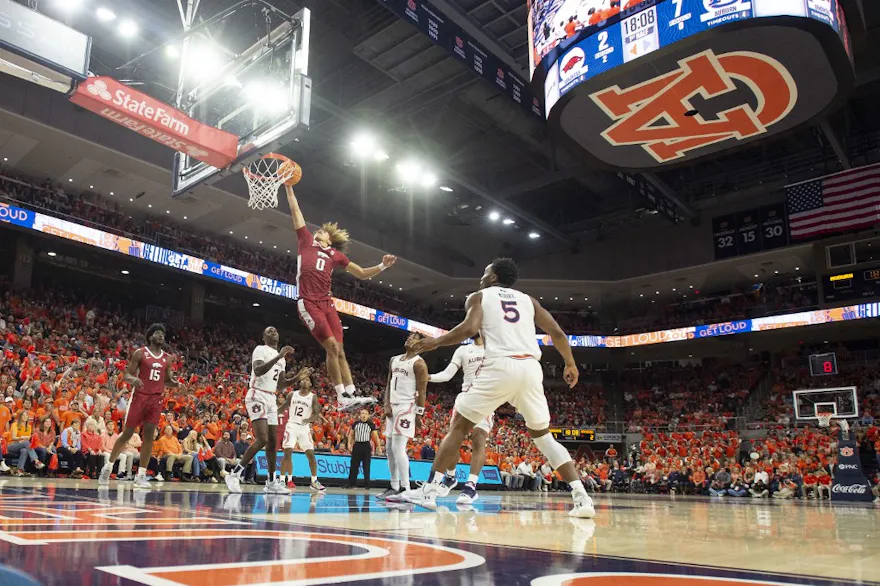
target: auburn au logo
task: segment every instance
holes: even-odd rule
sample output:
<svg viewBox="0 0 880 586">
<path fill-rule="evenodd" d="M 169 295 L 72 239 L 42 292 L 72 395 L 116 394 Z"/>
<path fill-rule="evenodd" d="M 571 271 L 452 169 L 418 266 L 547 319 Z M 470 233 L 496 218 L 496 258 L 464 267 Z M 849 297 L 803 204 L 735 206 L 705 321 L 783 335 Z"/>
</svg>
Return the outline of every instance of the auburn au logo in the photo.
<svg viewBox="0 0 880 586">
<path fill-rule="evenodd" d="M 790 72 L 778 61 L 760 53 L 740 51 L 717 55 L 710 49 L 679 61 L 679 69 L 626 89 L 614 86 L 590 95 L 593 101 L 616 122 L 601 134 L 613 146 L 640 145 L 661 164 L 684 157 L 690 151 L 732 139 L 742 140 L 766 133 L 768 128 L 782 120 L 791 112 L 797 101 L 797 86 Z M 743 104 L 719 113 L 716 120 L 707 120 L 692 108 L 690 101 L 696 94 L 709 99 L 737 90 L 734 80 L 738 80 L 752 91 L 756 98 L 757 108 Z"/>
</svg>

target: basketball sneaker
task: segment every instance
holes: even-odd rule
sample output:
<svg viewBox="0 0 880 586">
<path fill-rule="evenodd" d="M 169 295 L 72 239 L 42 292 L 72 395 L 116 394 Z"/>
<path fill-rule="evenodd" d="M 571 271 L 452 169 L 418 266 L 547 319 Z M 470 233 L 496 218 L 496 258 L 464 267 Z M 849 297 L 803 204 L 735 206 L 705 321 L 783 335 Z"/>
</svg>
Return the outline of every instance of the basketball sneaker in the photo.
<svg viewBox="0 0 880 586">
<path fill-rule="evenodd" d="M 109 485 L 109 483 L 112 471 L 112 464 L 105 464 L 102 468 L 98 480 L 98 484 L 101 486 L 105 486 Z"/>
<path fill-rule="evenodd" d="M 455 477 L 445 474 L 442 481 L 438 487 L 438 497 L 442 498 L 447 496 L 457 485 L 457 481 Z"/>
<path fill-rule="evenodd" d="M 135 479 L 133 486 L 134 489 L 151 490 L 149 479 L 144 475 L 138 475 Z"/>
<path fill-rule="evenodd" d="M 310 488 L 315 491 L 320 492 L 322 492 L 326 490 L 324 486 L 317 480 L 314 481 L 310 483 Z"/>
<path fill-rule="evenodd" d="M 231 472 L 226 476 L 225 481 L 228 490 L 232 493 L 241 493 L 242 491 L 240 485 L 240 478 L 237 473 Z"/>
<path fill-rule="evenodd" d="M 396 490 L 390 487 L 378 494 L 374 496 L 378 500 L 386 500 L 389 496 L 398 494 L 399 490 Z"/>
<path fill-rule="evenodd" d="M 477 500 L 478 496 L 476 489 L 475 484 L 471 482 L 467 482 L 464 486 L 459 496 L 455 502 L 459 505 L 470 505 Z"/>
<path fill-rule="evenodd" d="M 395 491 L 386 498 L 386 502 L 408 502 L 403 498 L 403 494 L 409 490 L 401 487 L 399 490 Z"/>
<path fill-rule="evenodd" d="M 436 499 L 437 495 L 437 485 L 433 483 L 426 483 L 419 488 L 406 491 L 400 494 L 401 499 L 426 509 L 436 511 L 437 509 Z"/>
<path fill-rule="evenodd" d="M 592 499 L 585 493 L 572 493 L 574 503 L 574 507 L 570 510 L 569 515 L 573 517 L 588 519 L 594 518 L 596 514 L 593 504 Z"/>
<path fill-rule="evenodd" d="M 264 493 L 281 495 L 288 495 L 292 493 L 286 486 L 282 478 L 277 478 L 273 481 L 267 480 L 263 490 Z"/>
<path fill-rule="evenodd" d="M 296 486 L 293 480 L 289 480 L 286 484 L 287 488 L 291 489 L 292 490 L 296 488 Z"/>
</svg>

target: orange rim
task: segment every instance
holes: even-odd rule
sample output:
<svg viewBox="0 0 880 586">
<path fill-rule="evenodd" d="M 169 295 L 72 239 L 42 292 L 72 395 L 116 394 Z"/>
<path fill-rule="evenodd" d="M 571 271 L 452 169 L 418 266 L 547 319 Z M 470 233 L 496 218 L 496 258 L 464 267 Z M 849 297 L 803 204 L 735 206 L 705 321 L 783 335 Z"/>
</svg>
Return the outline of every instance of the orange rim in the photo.
<svg viewBox="0 0 880 586">
<path fill-rule="evenodd" d="M 280 164 L 289 163 L 297 166 L 299 165 L 287 157 L 283 155 L 275 153 L 269 153 L 260 158 L 262 159 L 273 159 L 283 162 Z M 242 172 L 250 178 L 260 180 L 270 180 L 277 179 L 277 176 L 267 176 L 255 174 L 247 167 L 245 167 Z"/>
</svg>

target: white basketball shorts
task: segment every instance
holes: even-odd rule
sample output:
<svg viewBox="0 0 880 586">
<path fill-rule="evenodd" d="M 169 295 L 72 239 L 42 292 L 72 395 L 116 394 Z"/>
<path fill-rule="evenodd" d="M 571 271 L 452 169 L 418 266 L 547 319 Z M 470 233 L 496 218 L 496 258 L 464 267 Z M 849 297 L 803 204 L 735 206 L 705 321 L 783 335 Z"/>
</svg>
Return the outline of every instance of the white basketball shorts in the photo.
<svg viewBox="0 0 880 586">
<path fill-rule="evenodd" d="M 386 426 L 385 433 L 386 437 L 393 435 L 402 435 L 413 439 L 415 435 L 415 423 L 416 415 L 415 410 L 416 406 L 415 403 L 398 403 L 392 405 L 392 418 L 386 418 Z"/>
<path fill-rule="evenodd" d="M 245 399 L 245 404 L 251 421 L 266 420 L 268 425 L 273 426 L 278 426 L 278 416 L 276 398 L 275 394 L 256 389 L 249 389 Z"/>
<path fill-rule="evenodd" d="M 296 423 L 289 421 L 285 427 L 282 443 L 282 449 L 294 449 L 298 446 L 303 451 L 313 450 L 314 446 L 312 438 L 312 431 L 310 426 Z"/>
<path fill-rule="evenodd" d="M 543 387 L 543 374 L 540 363 L 532 358 L 495 357 L 485 359 L 477 371 L 470 389 L 457 395 L 454 410 L 470 421 L 477 423 L 492 415 L 496 409 L 505 403 L 510 403 L 523 417 L 528 428 L 534 430 L 549 428 L 550 420 L 549 410 Z"/>
<path fill-rule="evenodd" d="M 478 424 L 474 425 L 474 429 L 480 429 L 486 432 L 487 435 L 491 435 L 491 433 L 494 423 L 494 414 L 482 419 Z M 454 407 L 452 411 L 452 416 L 450 420 L 454 419 L 456 412 Z"/>
</svg>

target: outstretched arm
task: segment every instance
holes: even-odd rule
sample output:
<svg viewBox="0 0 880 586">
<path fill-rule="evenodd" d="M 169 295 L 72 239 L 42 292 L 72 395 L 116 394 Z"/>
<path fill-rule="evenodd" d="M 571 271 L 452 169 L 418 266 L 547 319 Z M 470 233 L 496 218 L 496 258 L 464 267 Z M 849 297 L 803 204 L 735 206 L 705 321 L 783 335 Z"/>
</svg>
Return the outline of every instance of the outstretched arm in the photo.
<svg viewBox="0 0 880 586">
<path fill-rule="evenodd" d="M 290 209 L 295 231 L 306 226 L 305 221 L 293 189 L 290 185 L 285 185 L 285 188 Z"/>
<path fill-rule="evenodd" d="M 380 264 L 367 268 L 363 268 L 353 262 L 349 262 L 344 270 L 361 280 L 365 280 L 374 277 L 395 264 L 397 257 L 393 255 L 384 255 L 383 260 Z"/>
<path fill-rule="evenodd" d="M 445 334 L 437 338 L 424 338 L 416 344 L 414 350 L 419 353 L 431 351 L 439 347 L 459 344 L 465 340 L 474 336 L 479 332 L 482 322 L 482 294 L 478 292 L 469 296 L 466 302 L 466 307 L 467 313 L 464 320 L 454 328 Z"/>
<path fill-rule="evenodd" d="M 578 371 L 567 336 L 553 317 L 537 300 L 531 298 L 535 311 L 535 325 L 550 336 L 553 342 L 554 347 L 560 354 L 565 362 L 563 377 L 570 388 L 574 387 L 578 380 L 579 375 Z"/>
</svg>

